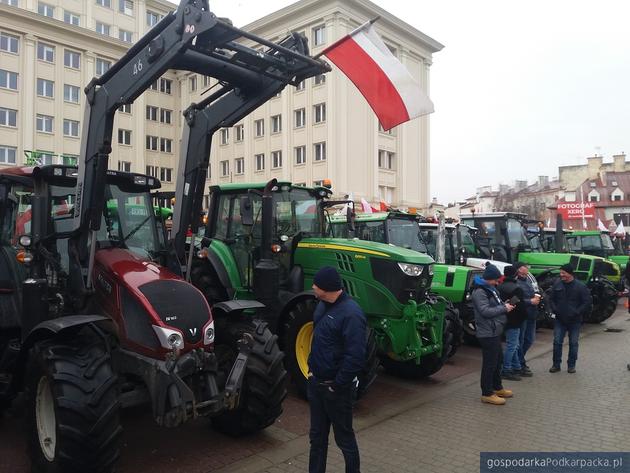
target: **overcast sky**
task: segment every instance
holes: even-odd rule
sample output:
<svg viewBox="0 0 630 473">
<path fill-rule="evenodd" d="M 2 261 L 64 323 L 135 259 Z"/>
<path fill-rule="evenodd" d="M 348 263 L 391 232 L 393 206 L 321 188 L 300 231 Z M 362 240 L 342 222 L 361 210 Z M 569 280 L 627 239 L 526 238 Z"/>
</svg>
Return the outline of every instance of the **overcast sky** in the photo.
<svg viewBox="0 0 630 473">
<path fill-rule="evenodd" d="M 400 0 L 372 0 L 378 5 L 445 45 L 444 49 L 433 57 L 430 95 L 437 111 L 431 116 L 431 194 L 444 203 L 473 195 L 478 186 L 509 183 L 515 179 L 535 180 L 538 175 L 557 176 L 559 165 L 584 163 L 586 157 L 597 153 L 610 160 L 612 155 L 624 151 L 630 155 L 630 2 L 623 0 L 520 0 L 440 0 L 422 1 Z M 219 16 L 227 17 L 240 27 L 294 2 L 290 0 L 210 0 L 211 10 Z"/>
</svg>

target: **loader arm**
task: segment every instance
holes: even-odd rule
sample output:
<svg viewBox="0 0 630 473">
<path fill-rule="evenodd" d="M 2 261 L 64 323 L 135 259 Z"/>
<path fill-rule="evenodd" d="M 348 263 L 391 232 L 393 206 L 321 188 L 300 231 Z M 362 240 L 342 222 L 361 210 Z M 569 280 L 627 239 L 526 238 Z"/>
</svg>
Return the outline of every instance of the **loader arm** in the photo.
<svg viewBox="0 0 630 473">
<path fill-rule="evenodd" d="M 176 11 L 169 13 L 143 37 L 101 77 L 96 77 L 85 87 L 86 105 L 73 218 L 73 235 L 69 243 L 71 274 L 70 291 L 76 304 L 80 305 L 91 290 L 95 248 L 95 233 L 100 229 L 102 210 L 104 206 L 108 160 L 111 149 L 114 115 L 121 105 L 131 103 L 157 79 L 170 69 L 194 72 L 215 78 L 227 87 L 244 94 L 260 89 L 263 79 L 272 76 L 275 70 L 266 65 L 265 69 L 259 68 L 259 62 L 267 58 L 267 63 L 279 63 L 278 71 L 283 61 L 295 60 L 301 65 L 320 66 L 322 62 L 273 44 L 233 27 L 229 21 L 217 18 L 209 9 L 208 0 L 182 0 Z M 266 55 L 234 41 L 240 38 L 246 38 L 268 46 L 272 53 Z"/>
</svg>

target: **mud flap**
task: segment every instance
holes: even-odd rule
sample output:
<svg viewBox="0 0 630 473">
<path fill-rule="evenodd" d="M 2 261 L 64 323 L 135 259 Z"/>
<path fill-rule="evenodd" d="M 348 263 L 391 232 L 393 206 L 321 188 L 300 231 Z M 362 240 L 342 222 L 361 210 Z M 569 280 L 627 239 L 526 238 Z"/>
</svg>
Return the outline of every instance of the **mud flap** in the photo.
<svg viewBox="0 0 630 473">
<path fill-rule="evenodd" d="M 254 344 L 253 336 L 248 333 L 244 333 L 242 338 L 238 342 L 238 346 L 239 352 L 234 364 L 231 369 L 226 383 L 224 395 L 225 400 L 224 403 L 226 408 L 231 410 L 237 408 L 239 404 L 242 388 L 243 381 L 246 370 L 248 359 Z"/>
</svg>

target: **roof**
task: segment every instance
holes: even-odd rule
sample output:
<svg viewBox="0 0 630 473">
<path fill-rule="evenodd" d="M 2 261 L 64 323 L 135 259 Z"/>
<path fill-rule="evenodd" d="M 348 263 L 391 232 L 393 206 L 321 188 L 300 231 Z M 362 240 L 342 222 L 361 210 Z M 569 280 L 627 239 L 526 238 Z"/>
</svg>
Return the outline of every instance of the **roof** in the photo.
<svg viewBox="0 0 630 473">
<path fill-rule="evenodd" d="M 460 214 L 460 218 L 472 218 L 476 219 L 481 218 L 500 218 L 507 217 L 524 218 L 528 215 L 522 213 L 512 212 L 492 212 L 488 213 Z"/>
</svg>

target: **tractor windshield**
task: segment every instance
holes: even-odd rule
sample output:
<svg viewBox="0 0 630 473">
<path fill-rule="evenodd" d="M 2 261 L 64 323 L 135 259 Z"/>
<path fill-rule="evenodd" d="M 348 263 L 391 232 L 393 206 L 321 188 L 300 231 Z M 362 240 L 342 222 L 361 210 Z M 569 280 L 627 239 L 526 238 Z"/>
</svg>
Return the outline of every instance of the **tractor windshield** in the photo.
<svg viewBox="0 0 630 473">
<path fill-rule="evenodd" d="M 102 224 L 97 237 L 100 246 L 113 246 L 127 248 L 141 257 L 151 259 L 164 248 L 164 232 L 159 228 L 151 198 L 150 193 L 127 192 L 116 185 L 110 184 L 107 189 L 106 196 L 106 206 L 104 210 Z"/>
<path fill-rule="evenodd" d="M 602 244 L 604 249 L 610 251 L 610 255 L 615 254 L 615 247 L 609 235 L 610 234 L 603 233 L 601 234 L 601 238 Z"/>
<path fill-rule="evenodd" d="M 461 245 L 465 250 L 467 255 L 471 257 L 477 257 L 481 256 L 473 235 L 473 230 L 469 227 L 465 225 L 458 225 L 457 230 L 459 233 L 459 241 L 461 241 Z M 460 252 L 457 239 L 453 239 L 453 243 L 455 247 L 456 253 Z"/>
<path fill-rule="evenodd" d="M 521 251 L 531 249 L 528 238 L 527 237 L 526 230 L 523 226 L 520 221 L 514 218 L 507 218 L 507 232 L 509 240 L 510 247 L 513 249 L 518 249 Z"/>
<path fill-rule="evenodd" d="M 274 220 L 274 235 L 277 237 L 287 237 L 291 238 L 301 232 L 307 235 L 315 235 L 320 236 L 322 232 L 317 203 L 317 198 L 306 189 L 295 187 L 291 187 L 288 189 L 283 189 L 279 192 L 274 193 L 274 204 L 275 209 Z"/>
<path fill-rule="evenodd" d="M 428 253 L 428 249 L 427 246 L 423 240 L 418 223 L 414 220 L 399 218 L 393 218 L 389 220 L 387 228 L 388 236 L 388 243 L 420 252 L 424 253 Z"/>
</svg>

